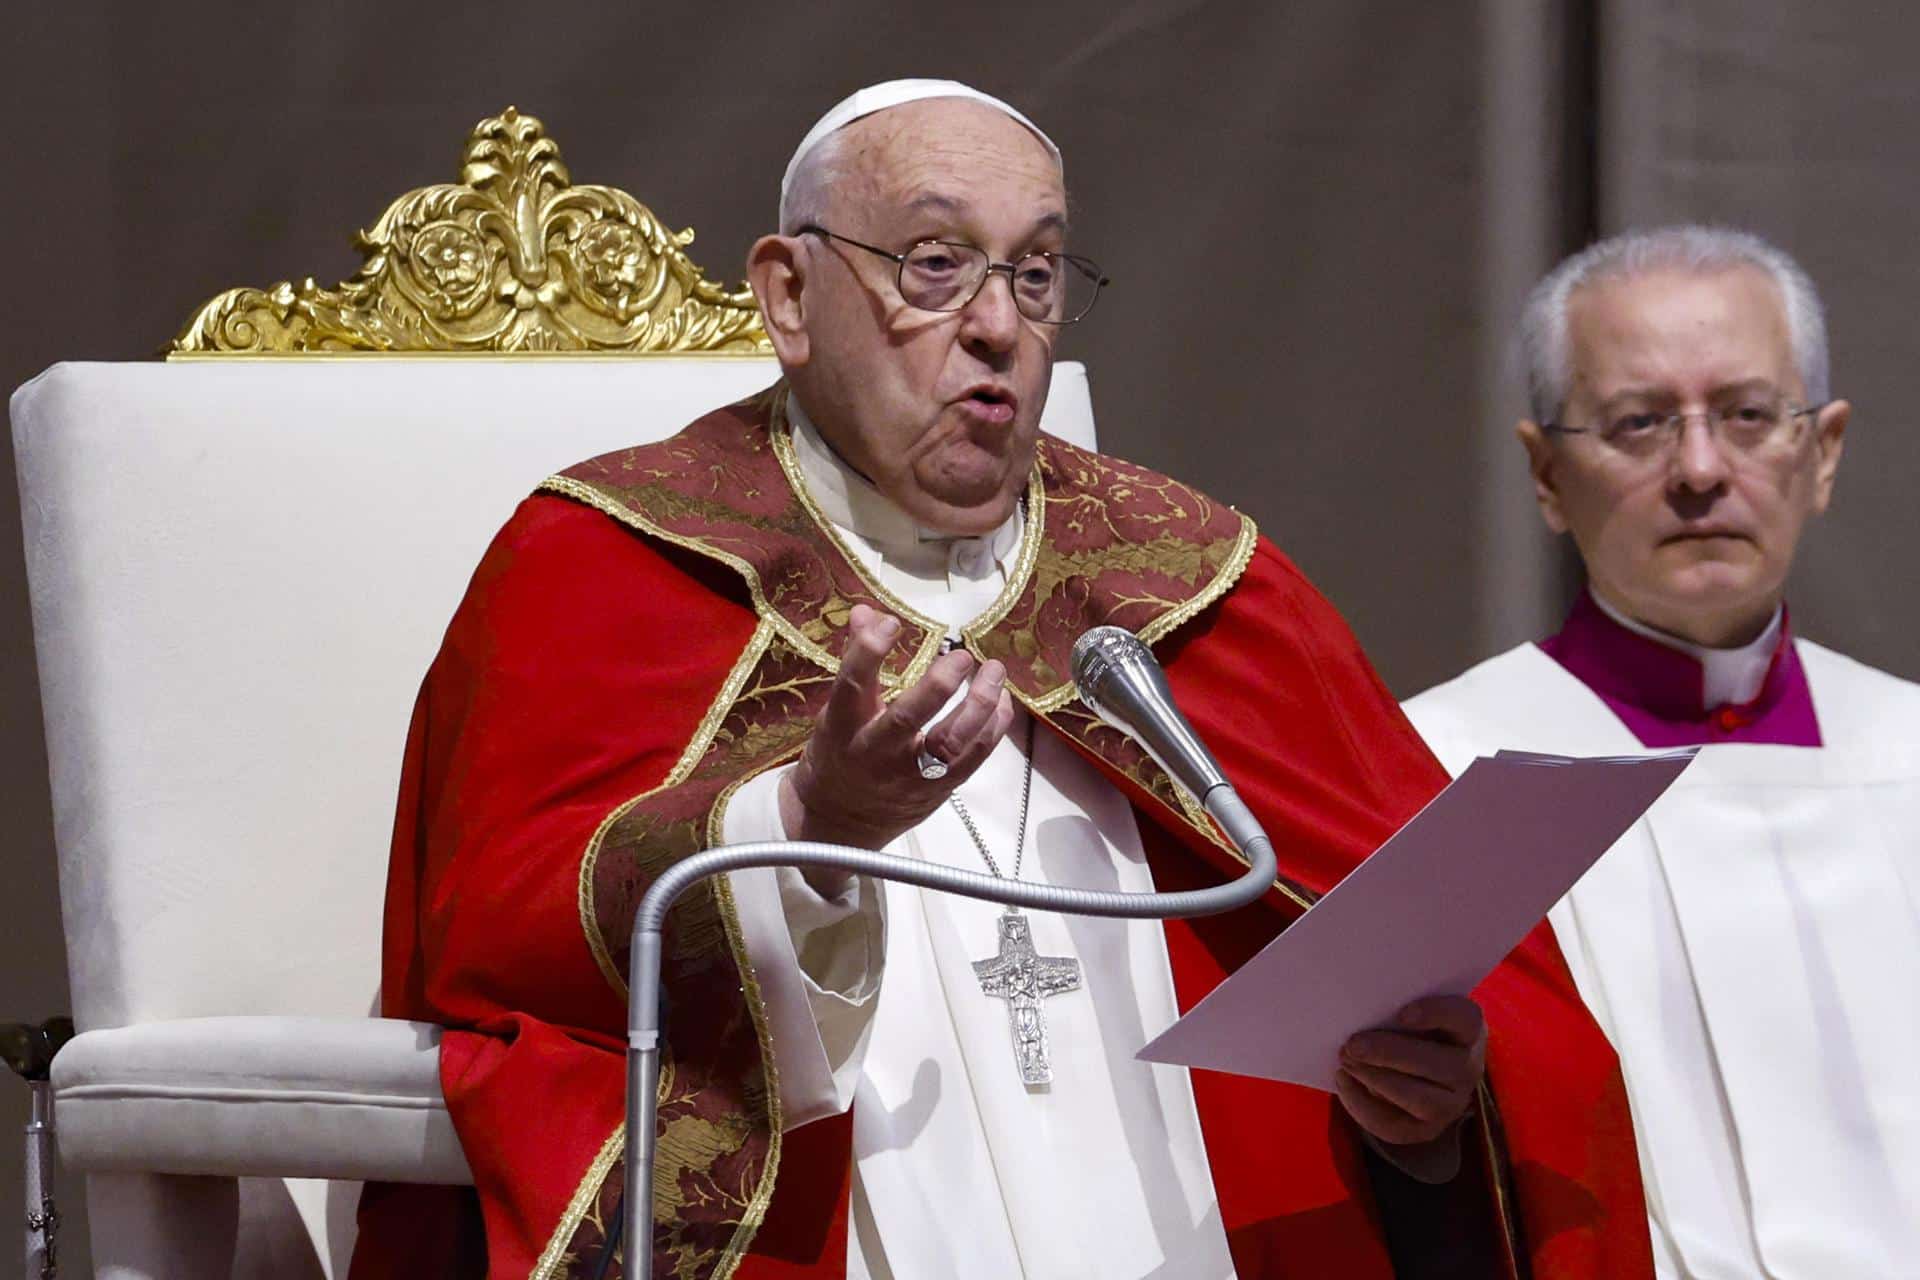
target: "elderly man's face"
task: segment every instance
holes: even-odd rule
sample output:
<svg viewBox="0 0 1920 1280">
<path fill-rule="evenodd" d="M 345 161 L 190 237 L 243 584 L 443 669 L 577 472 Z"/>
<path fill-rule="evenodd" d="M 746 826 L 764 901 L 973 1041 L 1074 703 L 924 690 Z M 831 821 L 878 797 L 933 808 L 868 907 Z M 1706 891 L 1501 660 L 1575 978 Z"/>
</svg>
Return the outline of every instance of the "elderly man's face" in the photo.
<svg viewBox="0 0 1920 1280">
<path fill-rule="evenodd" d="M 1531 421 L 1520 424 L 1543 514 L 1554 531 L 1570 532 L 1583 556 L 1592 590 L 1628 616 L 1700 644 L 1726 646 L 1747 642 L 1764 628 L 1779 600 L 1805 523 L 1828 505 L 1849 408 L 1837 400 L 1815 415 L 1786 423 L 1775 446 L 1744 451 L 1729 443 L 1704 415 L 1772 398 L 1806 408 L 1806 393 L 1794 361 L 1783 301 L 1772 279 L 1758 269 L 1742 267 L 1705 273 L 1663 269 L 1578 288 L 1567 304 L 1573 380 L 1561 420 L 1565 426 L 1594 428 L 1627 414 L 1692 414 L 1670 450 L 1632 458 L 1592 433 L 1552 437 Z"/>
<path fill-rule="evenodd" d="M 994 272 L 970 305 L 957 312 L 929 312 L 910 306 L 899 296 L 895 264 L 846 243 L 810 236 L 774 239 L 793 262 L 788 279 L 768 285 L 756 245 L 754 277 L 782 363 L 799 397 L 831 445 L 920 524 L 950 534 L 979 534 L 1008 519 L 1028 474 L 1049 381 L 1056 329 L 1019 314 L 1005 273 Z M 854 122 L 838 137 L 837 175 L 821 221 L 831 231 L 898 253 L 931 238 L 975 245 L 998 263 L 1065 248 L 1066 205 L 1061 173 L 1051 154 L 1029 131 L 1001 112 L 968 100 L 936 99 L 904 105 Z"/>
</svg>

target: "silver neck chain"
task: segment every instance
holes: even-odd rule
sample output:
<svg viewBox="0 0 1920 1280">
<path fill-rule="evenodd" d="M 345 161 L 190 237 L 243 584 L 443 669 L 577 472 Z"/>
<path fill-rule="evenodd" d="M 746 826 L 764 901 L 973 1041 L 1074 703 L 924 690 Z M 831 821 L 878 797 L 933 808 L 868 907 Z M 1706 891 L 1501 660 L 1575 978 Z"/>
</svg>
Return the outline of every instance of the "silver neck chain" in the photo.
<svg viewBox="0 0 1920 1280">
<path fill-rule="evenodd" d="M 1033 755 L 1034 743 L 1034 720 L 1030 715 L 1027 719 L 1025 742 L 1025 767 L 1017 827 L 1016 850 L 1011 877 L 1003 873 L 990 852 L 971 815 L 956 793 L 949 797 L 949 801 L 989 869 L 996 878 L 1018 880 L 1025 849 L 1029 806 L 1034 769 Z"/>
</svg>

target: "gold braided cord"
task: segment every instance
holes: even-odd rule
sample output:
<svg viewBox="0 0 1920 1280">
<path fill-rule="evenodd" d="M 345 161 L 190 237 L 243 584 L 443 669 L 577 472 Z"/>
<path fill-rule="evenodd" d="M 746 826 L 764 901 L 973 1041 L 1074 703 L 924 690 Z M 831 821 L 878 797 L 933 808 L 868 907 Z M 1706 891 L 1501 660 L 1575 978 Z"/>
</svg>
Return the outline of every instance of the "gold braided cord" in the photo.
<svg viewBox="0 0 1920 1280">
<path fill-rule="evenodd" d="M 561 1264 L 566 1261 L 567 1251 L 573 1236 L 598 1198 L 608 1174 L 623 1153 L 626 1127 L 623 1121 L 616 1126 L 590 1165 L 562 1214 L 559 1224 L 529 1275 L 529 1280 L 552 1280 Z"/>
<path fill-rule="evenodd" d="M 897 617 L 912 623 L 924 634 L 921 646 L 897 677 L 881 672 L 881 684 L 904 690 L 919 680 L 939 656 L 947 629 L 945 624 L 915 610 L 872 575 L 835 525 L 825 516 L 806 484 L 792 440 L 792 423 L 780 406 L 769 429 L 773 453 L 807 517 L 869 593 Z M 997 600 L 995 607 L 1002 616 L 1020 598 L 1039 546 L 1040 521 L 1036 518 L 1027 520 L 1016 569 Z M 1029 497 L 1037 514 L 1042 491 L 1037 469 L 1029 483 Z"/>
<path fill-rule="evenodd" d="M 1242 513 L 1240 529 L 1223 565 L 1206 586 L 1190 598 L 1154 618 L 1139 629 L 1138 636 L 1143 643 L 1151 645 L 1166 637 L 1225 595 L 1235 586 L 1252 559 L 1257 547 L 1258 531 L 1254 521 Z M 1078 694 L 1070 680 L 1029 700 L 1030 709 L 1042 713 L 1049 713 L 1074 701 Z"/>
<path fill-rule="evenodd" d="M 628 996 L 628 981 L 615 964 L 598 926 L 594 898 L 594 874 L 605 838 L 616 823 L 642 801 L 684 782 L 704 756 L 747 681 L 766 652 L 776 631 L 764 614 L 669 774 L 662 782 L 611 810 L 595 831 L 581 860 L 576 898 L 583 932 L 602 974 L 623 1000 Z M 730 923 L 729 935 L 737 931 Z"/>
<path fill-rule="evenodd" d="M 579 877 L 578 902 L 583 932 L 601 972 L 624 998 L 628 982 L 613 963 L 594 914 L 593 875 L 606 834 L 632 807 L 658 792 L 683 783 L 703 757 L 777 633 L 771 623 L 762 618 L 672 770 L 661 784 L 615 808 L 599 825 L 583 857 Z M 743 992 L 758 1041 L 772 1129 L 766 1168 L 715 1271 L 713 1280 L 722 1280 L 733 1273 L 763 1219 L 772 1195 L 783 1124 L 770 1025 L 763 992 L 748 957 L 731 886 L 725 876 L 716 878 L 713 887 L 727 942 L 742 976 Z M 551 1280 L 576 1232 L 598 1198 L 608 1174 L 624 1150 L 624 1121 L 608 1140 L 577 1187 L 529 1279 Z M 663 1096 L 669 1083 L 671 1060 L 663 1060 L 660 1086 Z M 714 812 L 715 824 L 734 788 L 729 788 Z"/>
<path fill-rule="evenodd" d="M 728 1280 L 738 1268 L 765 1217 L 775 1190 L 776 1178 L 783 1151 L 784 1118 L 776 1053 L 764 993 L 748 953 L 729 876 L 714 877 L 715 891 L 726 927 L 727 942 L 743 982 L 742 990 L 757 1037 L 770 1130 L 769 1145 L 762 1172 L 733 1235 L 715 1265 L 711 1280 Z M 721 803 L 715 806 L 712 830 L 717 833 L 723 820 L 725 801 L 730 800 L 737 783 L 723 794 Z M 710 839 L 711 848 L 719 843 Z"/>
<path fill-rule="evenodd" d="M 837 674 L 840 664 L 824 647 L 811 640 L 770 603 L 756 570 L 743 558 L 696 538 L 677 534 L 590 486 L 564 475 L 553 475 L 537 486 L 538 490 L 558 494 L 592 507 L 620 522 L 678 547 L 721 562 L 739 573 L 746 582 L 756 614 L 798 652 L 823 668 L 830 674 Z M 883 674 L 883 683 L 890 679 Z"/>
</svg>

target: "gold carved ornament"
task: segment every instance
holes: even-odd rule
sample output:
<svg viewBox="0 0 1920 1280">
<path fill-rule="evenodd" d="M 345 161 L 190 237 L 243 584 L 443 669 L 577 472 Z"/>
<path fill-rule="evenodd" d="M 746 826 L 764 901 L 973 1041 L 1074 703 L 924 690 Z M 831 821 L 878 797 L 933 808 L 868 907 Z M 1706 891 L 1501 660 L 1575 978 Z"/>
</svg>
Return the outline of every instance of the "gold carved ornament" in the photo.
<svg viewBox="0 0 1920 1280">
<path fill-rule="evenodd" d="M 755 301 L 746 287 L 731 292 L 707 278 L 685 252 L 694 231 L 669 232 L 649 209 L 618 188 L 573 184 L 558 148 L 537 119 L 511 108 L 476 125 L 467 144 L 460 182 L 417 188 L 393 201 L 372 228 L 354 238 L 366 261 L 350 280 L 326 289 L 313 280 L 225 291 L 203 305 L 168 347 L 169 356 L 245 354 L 446 353 L 770 353 Z"/>
</svg>

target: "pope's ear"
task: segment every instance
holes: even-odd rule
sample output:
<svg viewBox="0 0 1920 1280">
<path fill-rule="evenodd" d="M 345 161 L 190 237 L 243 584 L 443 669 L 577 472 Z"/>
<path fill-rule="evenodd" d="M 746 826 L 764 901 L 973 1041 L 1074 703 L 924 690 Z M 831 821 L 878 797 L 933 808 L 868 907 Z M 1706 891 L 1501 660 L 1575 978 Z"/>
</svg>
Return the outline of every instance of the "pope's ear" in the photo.
<svg viewBox="0 0 1920 1280">
<path fill-rule="evenodd" d="M 1829 505 L 1844 443 L 1844 435 L 1850 418 L 1851 406 L 1847 400 L 1833 400 L 1821 409 L 1815 419 L 1815 436 L 1814 441 L 1816 457 L 1814 511 L 1824 513 Z"/>
<path fill-rule="evenodd" d="M 1551 531 L 1557 534 L 1566 532 L 1568 528 L 1557 489 L 1556 464 L 1558 460 L 1553 444 L 1540 424 L 1530 419 L 1523 419 L 1516 425 L 1516 435 L 1525 449 L 1536 497 L 1543 519 Z"/>
<path fill-rule="evenodd" d="M 810 351 L 805 323 L 805 287 L 807 283 L 807 258 L 801 239 L 770 234 L 754 242 L 747 261 L 748 281 L 757 299 L 765 327 L 779 361 L 785 369 L 805 365 Z"/>
</svg>

